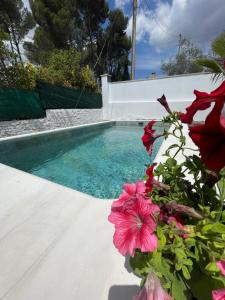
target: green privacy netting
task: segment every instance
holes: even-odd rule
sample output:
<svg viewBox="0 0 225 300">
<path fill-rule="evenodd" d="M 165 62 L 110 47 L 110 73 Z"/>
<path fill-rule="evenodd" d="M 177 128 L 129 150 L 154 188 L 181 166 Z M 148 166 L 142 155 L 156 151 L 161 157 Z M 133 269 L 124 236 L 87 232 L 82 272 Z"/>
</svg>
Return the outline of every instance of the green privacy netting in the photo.
<svg viewBox="0 0 225 300">
<path fill-rule="evenodd" d="M 74 108 L 81 109 L 96 109 L 102 107 L 102 99 L 101 94 L 77 89 L 64 87 L 53 85 L 48 84 L 43 82 L 38 82 L 37 86 L 37 90 L 39 94 L 42 104 L 45 109 L 70 109 Z"/>
<path fill-rule="evenodd" d="M 24 119 L 28 119 L 43 118 L 46 114 L 44 110 L 40 101 L 38 93 L 34 91 L 5 88 L 0 88 L 0 120 L 4 121 L 7 120 Z"/>
<path fill-rule="evenodd" d="M 24 90 L 9 88 L 0 88 L 0 121 L 20 119 L 27 119 L 42 118 L 46 116 L 45 109 L 71 109 L 75 108 L 80 109 L 96 109 L 102 107 L 102 99 L 101 94 L 72 88 L 68 88 L 59 86 L 52 85 L 42 82 L 38 82 L 36 91 Z"/>
</svg>

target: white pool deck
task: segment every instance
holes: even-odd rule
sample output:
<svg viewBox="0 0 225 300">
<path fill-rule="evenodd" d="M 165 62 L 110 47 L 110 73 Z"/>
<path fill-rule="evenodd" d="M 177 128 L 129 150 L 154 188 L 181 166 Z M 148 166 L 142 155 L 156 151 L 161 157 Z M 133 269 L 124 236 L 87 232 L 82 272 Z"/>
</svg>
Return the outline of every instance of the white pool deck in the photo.
<svg viewBox="0 0 225 300">
<path fill-rule="evenodd" d="M 108 300 L 129 300 L 137 292 L 140 279 L 131 273 L 124 267 L 125 258 L 120 255 L 114 247 L 112 241 L 114 228 L 107 220 L 112 200 L 101 200 L 4 165 L 0 163 L 0 191 L 1 195 L 0 206 L 0 300 Z M 170 138 L 162 144 L 155 161 L 162 161 L 162 154 L 165 148 L 174 141 Z M 192 145 L 189 138 L 187 144 Z"/>
</svg>

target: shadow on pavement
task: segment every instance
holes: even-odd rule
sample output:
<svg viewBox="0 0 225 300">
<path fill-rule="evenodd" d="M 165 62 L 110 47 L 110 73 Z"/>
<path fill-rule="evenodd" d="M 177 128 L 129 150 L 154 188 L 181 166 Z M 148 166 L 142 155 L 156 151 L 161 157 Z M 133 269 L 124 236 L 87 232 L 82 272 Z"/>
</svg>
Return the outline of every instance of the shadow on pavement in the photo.
<svg viewBox="0 0 225 300">
<path fill-rule="evenodd" d="M 112 286 L 109 291 L 108 300 L 132 300 L 134 295 L 136 295 L 138 292 L 140 288 L 139 286 L 135 285 L 114 285 L 116 286 Z"/>
</svg>

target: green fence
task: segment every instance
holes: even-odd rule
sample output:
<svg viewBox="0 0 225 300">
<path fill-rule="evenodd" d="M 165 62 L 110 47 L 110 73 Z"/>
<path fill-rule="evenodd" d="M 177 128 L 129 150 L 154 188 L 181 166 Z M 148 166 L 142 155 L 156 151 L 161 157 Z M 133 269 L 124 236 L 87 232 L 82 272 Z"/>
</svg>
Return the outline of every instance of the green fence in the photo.
<svg viewBox="0 0 225 300">
<path fill-rule="evenodd" d="M 23 119 L 28 119 L 43 118 L 46 114 L 44 110 L 40 101 L 38 93 L 33 91 L 26 90 L 10 89 L 4 88 L 0 88 L 0 121 L 10 120 Z"/>
<path fill-rule="evenodd" d="M 72 88 L 68 88 L 49 84 L 42 82 L 38 82 L 37 86 L 37 90 L 39 94 L 42 104 L 45 109 L 71 109 L 75 108 L 80 109 L 95 109 L 102 108 L 102 98 L 101 94 Z"/>
<path fill-rule="evenodd" d="M 38 82 L 36 91 L 23 90 L 6 88 L 0 88 L 0 121 L 22 119 L 29 119 L 42 118 L 46 116 L 45 109 L 96 109 L 102 107 L 102 99 L 101 94 L 78 89 L 68 88 L 47 84 L 43 82 Z"/>
</svg>

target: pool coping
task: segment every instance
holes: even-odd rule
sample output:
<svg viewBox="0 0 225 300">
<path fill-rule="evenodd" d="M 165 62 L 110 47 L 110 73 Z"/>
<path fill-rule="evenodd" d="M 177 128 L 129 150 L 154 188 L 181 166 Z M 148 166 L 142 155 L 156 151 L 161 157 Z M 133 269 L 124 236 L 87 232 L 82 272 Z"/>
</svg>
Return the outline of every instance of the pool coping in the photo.
<svg viewBox="0 0 225 300">
<path fill-rule="evenodd" d="M 96 127 L 96 128 L 103 125 L 112 124 L 113 126 L 114 121 L 104 121 L 100 122 L 90 123 L 85 124 L 72 126 L 68 127 L 64 127 L 55 129 L 41 131 L 23 134 L 6 137 L 2 137 L 0 138 L 0 142 L 12 140 L 18 140 L 16 139 L 26 138 L 45 135 L 50 134 L 55 134 L 61 132 L 75 130 L 82 129 L 90 127 Z"/>
<path fill-rule="evenodd" d="M 105 125 L 126 126 L 144 126 L 147 122 L 148 124 L 148 120 L 114 120 L 108 121 L 110 120 L 105 120 L 105 121 L 90 123 L 85 124 L 59 128 L 55 129 L 41 131 L 23 134 L 16 135 L 5 137 L 0 137 L 0 142 L 8 141 L 11 140 L 15 140 L 23 138 L 26 138 L 45 135 L 50 134 L 56 134 L 61 132 L 68 131 L 83 129 L 91 127 L 98 128 L 104 127 Z M 156 120 L 157 123 L 161 123 L 161 120 Z"/>
</svg>

